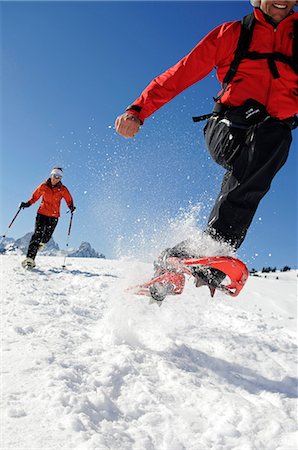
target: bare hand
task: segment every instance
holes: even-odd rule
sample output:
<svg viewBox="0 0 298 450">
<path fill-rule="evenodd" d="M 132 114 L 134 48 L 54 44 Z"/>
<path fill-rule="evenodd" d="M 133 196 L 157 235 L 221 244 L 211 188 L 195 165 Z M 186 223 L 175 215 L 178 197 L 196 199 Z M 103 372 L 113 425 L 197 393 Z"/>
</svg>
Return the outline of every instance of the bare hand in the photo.
<svg viewBox="0 0 298 450">
<path fill-rule="evenodd" d="M 141 123 L 137 117 L 132 114 L 128 113 L 125 113 L 119 116 L 118 116 L 115 122 L 115 128 L 117 133 L 126 138 L 133 138 L 138 132 L 140 128 L 141 124 Z"/>
</svg>

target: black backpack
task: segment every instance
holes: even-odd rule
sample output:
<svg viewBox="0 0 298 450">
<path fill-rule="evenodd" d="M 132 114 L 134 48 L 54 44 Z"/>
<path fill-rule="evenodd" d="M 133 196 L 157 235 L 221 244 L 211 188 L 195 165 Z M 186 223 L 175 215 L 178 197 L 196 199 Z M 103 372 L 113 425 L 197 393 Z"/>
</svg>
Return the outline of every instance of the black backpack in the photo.
<svg viewBox="0 0 298 450">
<path fill-rule="evenodd" d="M 292 58 L 279 52 L 265 53 L 261 53 L 253 51 L 249 51 L 249 47 L 253 36 L 253 32 L 256 21 L 253 13 L 252 13 L 242 18 L 241 24 L 241 29 L 237 47 L 234 54 L 234 58 L 224 78 L 222 85 L 222 91 L 220 95 L 214 99 L 215 103 L 219 101 L 225 93 L 228 86 L 235 76 L 240 64 L 243 59 L 250 59 L 254 60 L 261 59 L 267 59 L 269 69 L 272 74 L 273 78 L 279 78 L 280 76 L 276 65 L 276 61 L 279 61 L 289 65 L 294 71 L 294 72 L 298 74 L 298 20 L 295 20 L 293 34 L 293 51 Z M 193 118 L 194 122 L 197 122 L 209 118 L 213 114 L 208 114 Z"/>
<path fill-rule="evenodd" d="M 263 59 L 267 59 L 268 65 L 274 79 L 281 77 L 280 76 L 275 62 L 279 61 L 289 65 L 294 71 L 294 72 L 298 74 L 298 20 L 294 21 L 293 44 L 293 51 L 292 58 L 279 52 L 265 53 L 261 53 L 253 51 L 249 51 L 249 47 L 252 39 L 254 27 L 256 22 L 253 12 L 243 18 L 241 22 L 241 30 L 234 58 L 227 73 L 226 74 L 223 81 L 223 91 L 214 101 L 218 101 L 223 95 L 229 83 L 232 81 L 236 74 L 239 66 L 243 59 L 250 59 L 254 60 Z"/>
</svg>

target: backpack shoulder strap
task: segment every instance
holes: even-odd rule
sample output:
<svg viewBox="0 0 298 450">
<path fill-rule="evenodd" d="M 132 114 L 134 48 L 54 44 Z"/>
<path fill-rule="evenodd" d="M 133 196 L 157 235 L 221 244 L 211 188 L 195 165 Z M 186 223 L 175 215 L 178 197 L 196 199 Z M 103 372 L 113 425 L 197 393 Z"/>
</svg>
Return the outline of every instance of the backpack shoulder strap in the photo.
<svg viewBox="0 0 298 450">
<path fill-rule="evenodd" d="M 237 45 L 234 55 L 234 58 L 231 63 L 230 67 L 225 76 L 223 82 L 223 89 L 219 97 L 213 100 L 218 101 L 222 97 L 229 83 L 232 81 L 236 74 L 240 63 L 247 53 L 252 39 L 254 26 L 256 21 L 253 13 L 245 16 L 241 21 L 241 27 L 240 34 Z"/>
<path fill-rule="evenodd" d="M 294 31 L 293 50 L 293 54 L 292 58 L 293 58 L 294 69 L 297 74 L 298 72 L 298 20 L 295 20 L 294 25 Z"/>
<path fill-rule="evenodd" d="M 256 20 L 253 13 L 252 12 L 251 14 L 244 16 L 241 21 L 241 30 L 236 50 L 235 55 L 239 52 L 244 51 L 248 51 L 252 38 L 254 26 L 255 26 Z"/>
<path fill-rule="evenodd" d="M 241 24 L 241 28 L 240 35 L 238 41 L 237 47 L 234 54 L 234 58 L 226 75 L 223 82 L 229 84 L 235 76 L 241 61 L 246 55 L 246 53 L 249 49 L 253 34 L 253 30 L 255 25 L 255 18 L 253 13 L 242 18 Z"/>
</svg>

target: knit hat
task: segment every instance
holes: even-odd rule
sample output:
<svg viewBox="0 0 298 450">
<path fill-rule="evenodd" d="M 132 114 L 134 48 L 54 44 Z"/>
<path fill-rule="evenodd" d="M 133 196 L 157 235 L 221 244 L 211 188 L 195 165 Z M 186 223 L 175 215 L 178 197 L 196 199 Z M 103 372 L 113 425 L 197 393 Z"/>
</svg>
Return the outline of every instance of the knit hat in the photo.
<svg viewBox="0 0 298 450">
<path fill-rule="evenodd" d="M 63 169 L 59 167 L 54 167 L 56 168 L 53 168 L 50 174 L 52 176 L 58 177 L 62 178 L 63 176 Z"/>
</svg>

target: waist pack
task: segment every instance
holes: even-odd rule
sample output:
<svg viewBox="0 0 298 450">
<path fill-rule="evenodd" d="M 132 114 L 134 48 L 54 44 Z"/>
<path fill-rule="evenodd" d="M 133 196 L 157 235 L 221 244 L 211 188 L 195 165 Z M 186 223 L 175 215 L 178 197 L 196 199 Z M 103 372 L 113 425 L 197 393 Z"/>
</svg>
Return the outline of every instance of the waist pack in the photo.
<svg viewBox="0 0 298 450">
<path fill-rule="evenodd" d="M 265 120 L 269 115 L 264 106 L 260 103 L 253 99 L 248 99 L 244 104 L 238 107 L 229 107 L 220 103 L 216 103 L 213 110 L 213 114 L 217 115 L 222 116 L 231 122 L 231 126 L 238 128 L 246 129 L 252 126 Z"/>
<path fill-rule="evenodd" d="M 253 132 L 253 126 L 263 121 L 269 116 L 264 106 L 251 98 L 242 105 L 238 107 L 230 107 L 217 103 L 215 106 L 212 117 L 208 121 L 204 129 L 205 140 L 211 156 L 215 161 L 226 169 L 230 169 L 231 165 L 237 154 L 245 144 L 251 137 Z"/>
</svg>

